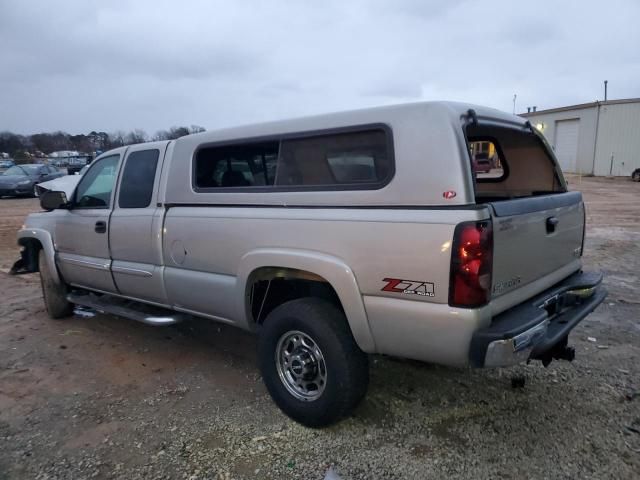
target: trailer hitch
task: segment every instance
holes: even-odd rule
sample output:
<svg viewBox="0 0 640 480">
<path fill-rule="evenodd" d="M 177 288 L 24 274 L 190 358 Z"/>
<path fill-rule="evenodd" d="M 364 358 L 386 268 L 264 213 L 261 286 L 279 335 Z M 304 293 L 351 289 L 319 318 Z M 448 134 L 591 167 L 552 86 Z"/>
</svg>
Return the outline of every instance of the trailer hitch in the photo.
<svg viewBox="0 0 640 480">
<path fill-rule="evenodd" d="M 535 359 L 541 361 L 544 367 L 547 367 L 554 360 L 565 360 L 570 362 L 575 359 L 575 348 L 568 345 L 568 338 L 565 338 L 543 353 L 537 355 Z"/>
</svg>

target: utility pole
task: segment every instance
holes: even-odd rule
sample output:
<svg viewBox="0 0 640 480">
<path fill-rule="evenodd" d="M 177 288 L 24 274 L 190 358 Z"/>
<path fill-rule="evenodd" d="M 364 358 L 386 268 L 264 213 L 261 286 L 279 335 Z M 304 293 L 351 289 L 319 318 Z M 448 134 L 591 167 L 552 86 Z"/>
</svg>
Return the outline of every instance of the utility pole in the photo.
<svg viewBox="0 0 640 480">
<path fill-rule="evenodd" d="M 607 90 L 608 80 L 604 80 L 604 100 L 606 103 L 607 99 Z"/>
<path fill-rule="evenodd" d="M 513 99 L 513 114 L 515 115 L 516 106 L 516 102 L 517 94 L 514 94 Z"/>
</svg>

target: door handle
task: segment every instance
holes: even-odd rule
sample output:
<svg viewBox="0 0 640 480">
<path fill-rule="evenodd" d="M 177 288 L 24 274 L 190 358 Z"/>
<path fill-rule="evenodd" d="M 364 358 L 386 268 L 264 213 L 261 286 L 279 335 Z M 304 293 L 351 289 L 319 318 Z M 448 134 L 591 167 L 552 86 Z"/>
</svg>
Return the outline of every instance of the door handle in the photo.
<svg viewBox="0 0 640 480">
<path fill-rule="evenodd" d="M 556 217 L 553 216 L 546 219 L 546 230 L 548 234 L 555 232 L 556 226 L 558 225 L 559 221 Z"/>
<path fill-rule="evenodd" d="M 97 221 L 95 225 L 95 232 L 98 233 L 106 233 L 106 222 L 104 221 Z"/>
</svg>

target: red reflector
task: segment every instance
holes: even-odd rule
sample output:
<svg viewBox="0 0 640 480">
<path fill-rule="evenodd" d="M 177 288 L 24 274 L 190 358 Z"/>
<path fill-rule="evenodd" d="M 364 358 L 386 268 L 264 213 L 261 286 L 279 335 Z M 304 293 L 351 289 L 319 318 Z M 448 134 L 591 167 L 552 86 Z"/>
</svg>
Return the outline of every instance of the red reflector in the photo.
<svg viewBox="0 0 640 480">
<path fill-rule="evenodd" d="M 454 234 L 451 264 L 451 271 L 449 291 L 449 302 L 450 306 L 469 307 L 476 307 L 484 305 L 489 301 L 490 297 L 492 266 L 492 251 L 493 247 L 492 226 L 490 220 L 480 222 L 465 222 L 457 225 Z"/>
<path fill-rule="evenodd" d="M 451 199 L 455 197 L 457 195 L 455 191 L 447 191 L 443 192 L 443 197 L 446 199 Z"/>
</svg>

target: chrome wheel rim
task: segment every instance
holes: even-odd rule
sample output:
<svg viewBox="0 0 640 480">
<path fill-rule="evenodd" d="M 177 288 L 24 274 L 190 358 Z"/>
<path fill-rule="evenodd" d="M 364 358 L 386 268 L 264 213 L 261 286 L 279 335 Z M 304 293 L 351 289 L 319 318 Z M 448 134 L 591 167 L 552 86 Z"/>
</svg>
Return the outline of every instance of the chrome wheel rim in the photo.
<svg viewBox="0 0 640 480">
<path fill-rule="evenodd" d="M 313 401 L 318 399 L 322 394 L 326 386 L 327 376 L 326 362 L 318 344 L 308 335 L 300 331 L 288 331 L 281 336 L 276 346 L 275 359 L 278 374 L 287 391 L 296 398 L 303 401 Z"/>
</svg>

